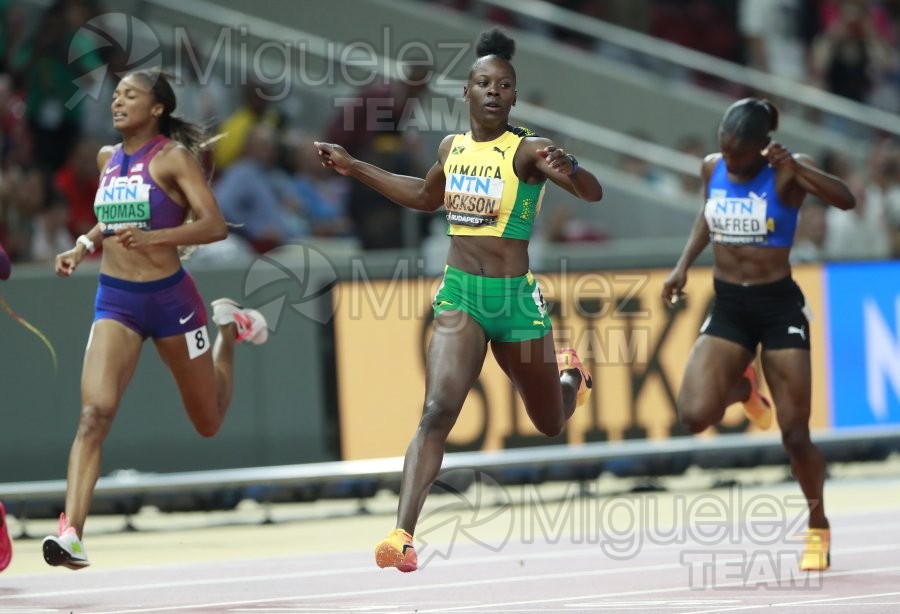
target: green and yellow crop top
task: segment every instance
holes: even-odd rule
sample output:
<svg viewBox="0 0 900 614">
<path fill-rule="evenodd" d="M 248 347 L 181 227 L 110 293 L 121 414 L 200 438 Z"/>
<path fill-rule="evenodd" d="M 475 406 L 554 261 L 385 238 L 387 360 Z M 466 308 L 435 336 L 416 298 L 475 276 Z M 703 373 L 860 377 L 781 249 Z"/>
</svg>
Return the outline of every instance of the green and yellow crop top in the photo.
<svg viewBox="0 0 900 614">
<path fill-rule="evenodd" d="M 447 234 L 453 236 L 489 236 L 529 240 L 535 219 L 540 209 L 546 181 L 528 185 L 516 176 L 513 164 L 515 154 L 522 139 L 533 134 L 526 129 L 510 127 L 502 136 L 490 142 L 475 142 L 470 133 L 455 136 L 447 159 L 444 164 L 445 182 L 444 205 L 449 226 Z"/>
</svg>

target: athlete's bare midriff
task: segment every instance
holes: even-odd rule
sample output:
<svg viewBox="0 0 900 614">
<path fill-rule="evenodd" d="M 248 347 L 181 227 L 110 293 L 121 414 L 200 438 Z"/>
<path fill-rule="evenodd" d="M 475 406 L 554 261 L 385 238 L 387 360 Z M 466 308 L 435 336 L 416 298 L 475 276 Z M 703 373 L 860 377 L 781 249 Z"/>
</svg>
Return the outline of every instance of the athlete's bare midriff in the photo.
<svg viewBox="0 0 900 614">
<path fill-rule="evenodd" d="M 716 244 L 714 248 L 714 277 L 729 283 L 750 285 L 774 282 L 789 276 L 791 272 L 789 260 L 790 247 L 727 246 Z"/>
<path fill-rule="evenodd" d="M 168 246 L 130 250 L 119 244 L 115 236 L 105 237 L 103 244 L 103 252 L 100 271 L 104 274 L 116 278 L 139 282 L 152 281 L 168 277 L 176 273 L 182 266 L 177 248 Z"/>
<path fill-rule="evenodd" d="M 529 270 L 528 241 L 517 239 L 477 236 L 452 236 L 450 249 L 447 260 L 448 265 L 474 275 L 490 277 L 518 277 L 526 274 Z"/>
</svg>

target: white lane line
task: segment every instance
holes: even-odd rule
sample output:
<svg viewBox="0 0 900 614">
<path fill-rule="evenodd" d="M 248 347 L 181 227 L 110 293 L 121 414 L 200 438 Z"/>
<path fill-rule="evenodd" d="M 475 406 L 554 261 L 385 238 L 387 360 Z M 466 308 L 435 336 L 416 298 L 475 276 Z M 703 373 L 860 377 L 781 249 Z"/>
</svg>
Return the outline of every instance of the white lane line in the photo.
<svg viewBox="0 0 900 614">
<path fill-rule="evenodd" d="M 765 605 L 753 605 L 715 609 L 707 609 L 684 613 L 685 614 L 708 614 L 765 608 L 784 607 L 795 607 L 811 605 L 837 605 L 837 602 L 844 602 L 859 599 L 865 599 L 881 597 L 888 597 L 900 595 L 900 590 L 895 592 L 864 594 L 849 596 L 815 599 L 767 604 Z"/>
<path fill-rule="evenodd" d="M 694 590 L 691 586 L 680 585 L 676 587 L 661 588 L 611 593 L 530 600 L 484 604 L 476 606 L 463 606 L 435 609 L 419 609 L 419 614 L 443 612 L 457 612 L 481 608 L 491 612 L 498 608 L 521 605 L 531 605 L 570 602 L 586 599 L 605 599 L 609 597 L 615 597 L 645 595 Z M 828 572 L 828 577 L 841 577 L 895 571 L 900 571 L 900 566 L 885 567 L 853 570 L 841 572 Z M 744 580 L 731 583 L 717 584 L 717 589 L 743 586 Z M 756 609 L 770 606 L 766 604 L 762 605 L 747 606 L 743 609 Z M 707 609 L 699 612 L 685 614 L 707 614 Z M 770 578 L 769 580 L 777 582 L 781 578 Z"/>
<path fill-rule="evenodd" d="M 337 572 L 333 569 L 291 573 L 219 578 L 140 584 L 118 585 L 81 589 L 0 595 L 0 600 L 47 598 L 70 596 L 79 596 L 118 592 L 134 592 L 144 590 L 170 589 L 231 584 L 307 579 L 321 577 L 332 577 Z M 439 568 L 478 564 L 486 564 L 495 565 L 499 562 L 542 560 L 571 557 L 572 552 L 544 552 L 542 553 L 527 553 L 442 561 Z M 686 568 L 682 563 L 665 563 L 661 564 L 629 567 L 618 567 L 582 572 L 567 572 L 564 577 L 575 577 L 587 575 L 625 574 Z M 832 554 L 843 555 L 861 554 L 884 551 L 893 551 L 900 548 L 900 544 L 882 544 L 852 548 L 835 549 Z M 376 570 L 370 565 L 344 568 L 339 570 L 339 574 L 360 573 L 371 574 Z M 522 581 L 517 577 L 504 578 L 499 577 L 475 582 L 501 583 Z M 538 576 L 528 576 L 528 578 L 548 578 L 551 574 L 542 574 Z M 596 551 L 589 555 L 596 556 Z M 418 587 L 407 587 L 414 590 Z M 560 574 L 553 574 L 554 578 Z"/>
<path fill-rule="evenodd" d="M 174 605 L 170 604 L 163 607 L 142 608 L 123 610 L 100 610 L 86 614 L 131 614 L 177 610 L 186 610 L 208 608 L 217 608 L 291 601 L 304 601 L 312 599 L 325 599 L 388 594 L 394 593 L 469 587 L 480 585 L 493 585 L 512 582 L 527 582 L 570 579 L 570 578 L 612 575 L 618 573 L 632 573 L 670 569 L 684 569 L 681 564 L 661 565 L 550 574 L 505 578 L 491 578 L 412 586 L 406 586 L 317 594 L 306 594 L 290 596 L 199 604 Z M 447 607 L 436 609 L 419 609 L 419 613 L 461 611 L 486 608 L 491 611 L 512 606 L 531 605 L 625 596 L 647 595 L 692 590 L 691 585 L 672 587 L 556 598 Z M 838 572 L 829 572 L 828 577 L 850 576 L 900 570 L 900 566 L 894 566 Z M 741 587 L 744 580 L 731 583 L 721 584 L 716 588 Z M 885 549 L 896 549 L 898 545 L 885 546 Z M 772 582 L 780 578 L 770 578 Z"/>
</svg>

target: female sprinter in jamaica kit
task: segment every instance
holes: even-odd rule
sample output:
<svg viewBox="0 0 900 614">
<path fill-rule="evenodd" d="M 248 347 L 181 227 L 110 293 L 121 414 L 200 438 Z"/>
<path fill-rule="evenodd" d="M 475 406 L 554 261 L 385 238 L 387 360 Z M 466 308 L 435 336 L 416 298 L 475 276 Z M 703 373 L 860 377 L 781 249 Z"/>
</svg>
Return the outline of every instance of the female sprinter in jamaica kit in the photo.
<svg viewBox="0 0 900 614">
<path fill-rule="evenodd" d="M 101 149 L 97 158 L 101 179 L 94 206 L 100 224 L 79 238 L 74 248 L 57 256 L 56 271 L 59 276 L 70 276 L 86 254 L 102 242 L 103 250 L 94 319 L 87 344 L 82 373 L 80 421 L 69 457 L 65 511 L 60 518 L 58 534 L 44 539 L 43 552 L 47 564 L 78 569 L 89 565 L 81 536 L 101 466 L 101 448 L 138 361 L 143 341 L 149 336 L 174 377 L 191 422 L 200 435 L 211 437 L 219 430 L 231 400 L 234 348 L 237 342 L 263 343 L 267 336 L 266 322 L 257 311 L 242 309 L 230 299 L 213 300 L 213 320 L 220 330 L 212 347 L 207 333 L 207 311 L 190 275 L 182 268 L 178 247 L 209 243 L 223 239 L 228 230 L 196 156 L 203 135 L 200 128 L 172 115 L 177 101 L 166 76 L 156 70 L 139 70 L 126 75 L 117 86 L 112 103 L 112 119 L 123 143 Z"/>
<path fill-rule="evenodd" d="M 752 421 L 764 427 L 771 423 L 772 407 L 758 395 L 752 362 L 759 344 L 763 344 L 762 364 L 777 410 L 777 419 L 793 472 L 809 505 L 809 529 L 800 566 L 802 570 L 824 570 L 830 565 L 830 534 L 823 501 L 825 466 L 824 457 L 810 439 L 811 386 L 809 325 L 803 294 L 792 278 L 789 257 L 799 209 L 807 193 L 844 210 L 855 207 L 855 199 L 844 182 L 815 168 L 808 156 L 791 153 L 768 136 L 778 125 L 778 109 L 768 101 L 750 98 L 736 102 L 725 112 L 718 133 L 721 152 L 706 156 L 701 170 L 706 201 L 682 255 L 663 287 L 663 299 L 672 304 L 677 302 L 686 283 L 687 269 L 711 240 L 714 244 L 714 305 L 689 358 L 679 394 L 678 407 L 681 420 L 695 434 L 720 421 L 727 405 L 742 400 Z"/>
<path fill-rule="evenodd" d="M 395 175 L 350 157 L 340 146 L 316 142 L 323 165 L 361 181 L 402 206 L 429 212 L 446 207 L 451 244 L 443 281 L 434 299 L 435 324 L 426 360 L 426 390 L 423 415 L 405 457 L 396 528 L 375 549 L 376 564 L 409 572 L 418 568 L 412 536 L 427 493 L 440 470 L 446 440 L 457 419 L 468 392 L 481 371 L 489 341 L 498 362 L 517 389 L 536 428 L 550 437 L 558 434 L 576 407 L 588 397 L 592 382 L 573 349 L 564 349 L 556 357 L 550 323 L 539 287 L 529 269 L 528 242 L 547 178 L 585 201 L 599 201 L 603 192 L 596 178 L 550 141 L 508 124 L 510 111 L 516 100 L 516 74 L 511 63 L 515 42 L 496 29 L 481 36 L 463 95 L 469 106 L 471 132 L 447 136 L 439 147 L 437 160 L 424 179 Z"/>
</svg>

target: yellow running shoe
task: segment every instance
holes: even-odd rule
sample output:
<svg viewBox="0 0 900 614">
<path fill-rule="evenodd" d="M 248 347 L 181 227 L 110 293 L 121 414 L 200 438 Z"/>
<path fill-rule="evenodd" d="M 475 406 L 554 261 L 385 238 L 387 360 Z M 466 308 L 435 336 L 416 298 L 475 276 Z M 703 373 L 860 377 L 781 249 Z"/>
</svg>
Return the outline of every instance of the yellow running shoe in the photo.
<svg viewBox="0 0 900 614">
<path fill-rule="evenodd" d="M 750 381 L 750 394 L 747 400 L 743 402 L 744 412 L 753 425 L 760 429 L 765 430 L 771 427 L 773 419 L 773 414 L 772 405 L 770 401 L 759 393 L 757 376 L 752 362 L 745 371 L 744 376 Z"/>
<path fill-rule="evenodd" d="M 398 528 L 391 531 L 385 539 L 378 543 L 375 549 L 375 557 L 376 563 L 380 568 L 395 567 L 402 572 L 408 573 L 417 570 L 417 555 L 413 543 L 413 536 L 404 530 Z"/>
<path fill-rule="evenodd" d="M 810 528 L 805 536 L 806 546 L 800 564 L 800 571 L 823 571 L 829 569 L 830 565 L 830 529 L 814 529 Z"/>
<path fill-rule="evenodd" d="M 576 408 L 582 405 L 589 399 L 592 389 L 592 376 L 583 365 L 574 348 L 563 348 L 557 354 L 558 367 L 561 375 L 565 371 L 574 369 L 579 371 L 581 378 L 581 382 L 578 390 L 576 394 Z"/>
</svg>

